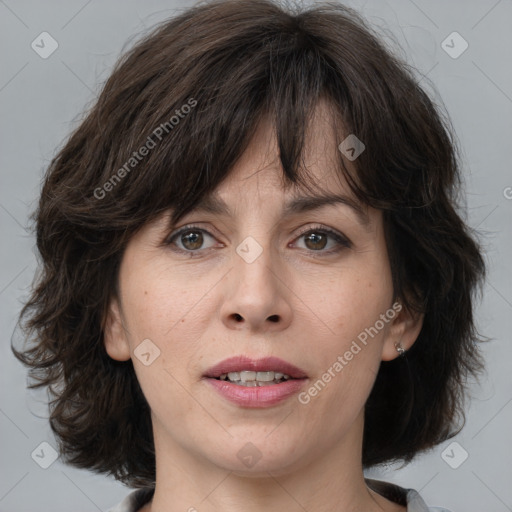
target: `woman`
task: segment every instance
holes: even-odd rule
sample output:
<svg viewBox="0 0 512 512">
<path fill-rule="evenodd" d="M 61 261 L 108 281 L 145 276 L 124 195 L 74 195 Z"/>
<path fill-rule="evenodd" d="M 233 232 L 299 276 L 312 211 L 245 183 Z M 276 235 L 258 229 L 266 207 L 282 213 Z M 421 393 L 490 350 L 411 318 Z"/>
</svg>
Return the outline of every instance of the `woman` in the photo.
<svg viewBox="0 0 512 512">
<path fill-rule="evenodd" d="M 427 505 L 416 491 L 364 478 L 363 469 L 385 462 L 410 459 L 453 436 L 460 430 L 465 379 L 482 368 L 473 319 L 473 294 L 485 271 L 477 241 L 457 213 L 458 158 L 451 131 L 406 65 L 388 52 L 363 19 L 345 6 L 325 5 L 294 13 L 266 0 L 203 3 L 162 24 L 124 56 L 109 78 L 97 102 L 48 169 L 35 218 L 43 271 L 20 317 L 33 345 L 15 353 L 53 393 L 50 421 L 68 463 L 112 475 L 136 489 L 112 511 L 173 512 L 179 510 L 301 510 L 428 511 Z"/>
</svg>

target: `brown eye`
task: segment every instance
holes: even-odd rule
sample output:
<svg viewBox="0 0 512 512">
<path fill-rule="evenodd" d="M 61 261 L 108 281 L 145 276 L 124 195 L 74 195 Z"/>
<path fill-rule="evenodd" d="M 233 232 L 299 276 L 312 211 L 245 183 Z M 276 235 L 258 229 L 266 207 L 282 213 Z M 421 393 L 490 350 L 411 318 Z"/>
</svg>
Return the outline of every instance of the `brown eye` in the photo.
<svg viewBox="0 0 512 512">
<path fill-rule="evenodd" d="M 183 253 L 186 253 L 191 256 L 197 253 L 198 255 L 205 250 L 212 248 L 215 244 L 215 238 L 207 231 L 201 228 L 193 226 L 185 226 L 170 236 L 165 243 L 165 245 L 170 246 L 172 250 Z"/>
<path fill-rule="evenodd" d="M 189 230 L 188 232 L 182 233 L 180 238 L 183 245 L 186 249 L 190 250 L 194 250 L 199 249 L 203 245 L 204 239 L 202 232 Z"/>
<path fill-rule="evenodd" d="M 318 226 L 320 227 L 311 227 L 307 230 L 302 232 L 296 240 L 299 241 L 298 246 L 310 252 L 311 255 L 318 256 L 326 256 L 338 253 L 339 252 L 352 246 L 351 242 L 343 235 L 328 228 Z"/>
<path fill-rule="evenodd" d="M 312 233 L 305 235 L 304 241 L 305 239 L 305 244 L 308 249 L 315 250 L 319 250 L 324 249 L 327 244 L 327 236 L 324 234 L 314 232 L 310 232 Z"/>
</svg>

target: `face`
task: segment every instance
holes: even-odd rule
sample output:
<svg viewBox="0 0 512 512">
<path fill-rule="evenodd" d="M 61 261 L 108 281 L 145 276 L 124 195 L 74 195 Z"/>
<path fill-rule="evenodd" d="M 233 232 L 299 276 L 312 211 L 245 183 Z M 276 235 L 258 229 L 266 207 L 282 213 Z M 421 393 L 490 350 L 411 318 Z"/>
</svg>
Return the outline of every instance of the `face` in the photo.
<svg viewBox="0 0 512 512">
<path fill-rule="evenodd" d="M 268 471 L 278 474 L 302 467 L 352 443 L 359 457 L 364 405 L 372 387 L 380 362 L 398 356 L 394 343 L 401 340 L 403 348 L 410 348 L 420 328 L 393 300 L 392 282 L 380 211 L 358 206 L 335 169 L 337 143 L 327 123 L 328 107 L 321 103 L 317 109 L 306 155 L 307 168 L 319 188 L 314 194 L 283 186 L 271 125 L 261 124 L 245 154 L 215 192 L 217 202 L 224 201 L 230 212 L 192 211 L 170 231 L 167 213 L 141 230 L 129 241 L 119 270 L 120 297 L 113 301 L 105 332 L 105 345 L 110 356 L 121 361 L 132 358 L 136 374 L 151 409 L 156 444 L 176 456 L 187 454 L 207 464 L 235 472 L 255 474 Z M 242 356 L 255 360 L 274 356 L 302 370 L 307 377 L 258 389 L 204 377 L 210 369 L 227 358 Z M 294 199 L 327 193 L 346 196 L 346 201 L 320 205 L 312 209 L 286 208 Z M 230 389 L 228 398 L 219 388 Z M 272 374 L 256 374 L 261 380 Z"/>
</svg>

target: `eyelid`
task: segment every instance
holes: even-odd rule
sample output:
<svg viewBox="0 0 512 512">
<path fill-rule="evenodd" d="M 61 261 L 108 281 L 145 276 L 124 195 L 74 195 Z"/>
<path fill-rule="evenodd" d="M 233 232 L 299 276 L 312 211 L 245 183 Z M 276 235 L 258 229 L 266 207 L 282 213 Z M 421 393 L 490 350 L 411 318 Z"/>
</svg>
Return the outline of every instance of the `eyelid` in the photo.
<svg viewBox="0 0 512 512">
<path fill-rule="evenodd" d="M 214 234 L 210 233 L 210 231 L 196 224 L 188 224 L 172 231 L 172 233 L 164 238 L 162 245 L 167 246 L 172 244 L 174 240 L 184 233 L 188 231 L 200 231 L 207 234 L 213 238 L 217 238 Z M 200 252 L 199 251 L 184 251 L 188 253 Z M 184 252 L 178 248 L 176 250 Z"/>
<path fill-rule="evenodd" d="M 317 231 L 318 232 L 326 233 L 332 238 L 341 246 L 348 248 L 352 248 L 352 243 L 348 237 L 338 231 L 328 227 L 321 224 L 317 224 L 313 225 L 310 225 L 301 230 L 297 235 L 294 240 L 296 240 L 302 236 L 308 233 Z M 336 249 L 332 249 L 327 251 L 314 251 L 310 250 L 309 252 L 314 253 L 318 253 L 318 255 L 325 254 L 331 254 L 339 251 L 340 248 Z"/>
</svg>

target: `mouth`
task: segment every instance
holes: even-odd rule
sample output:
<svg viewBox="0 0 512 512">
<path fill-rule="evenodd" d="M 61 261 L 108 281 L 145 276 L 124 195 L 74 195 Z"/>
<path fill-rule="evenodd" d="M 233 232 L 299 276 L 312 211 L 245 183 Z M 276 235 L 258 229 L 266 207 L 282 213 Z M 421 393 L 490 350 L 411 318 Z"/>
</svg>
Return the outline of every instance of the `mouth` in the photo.
<svg viewBox="0 0 512 512">
<path fill-rule="evenodd" d="M 280 403 L 299 392 L 309 378 L 304 371 L 292 364 L 275 357 L 271 357 L 255 360 L 242 356 L 237 356 L 222 361 L 210 369 L 203 375 L 203 379 L 217 392 L 225 398 L 238 406 L 254 408 L 269 407 Z"/>
<path fill-rule="evenodd" d="M 295 365 L 276 357 L 269 357 L 255 360 L 244 356 L 236 356 L 222 361 L 211 368 L 202 377 L 212 384 L 214 388 L 230 400 L 240 405 L 251 407 L 261 407 L 275 404 L 292 395 L 302 388 L 308 377 L 306 373 Z"/>
<path fill-rule="evenodd" d="M 288 375 L 281 372 L 273 371 L 259 372 L 244 370 L 239 372 L 233 372 L 225 373 L 216 378 L 216 380 L 227 381 L 231 382 L 231 383 L 247 387 L 258 387 L 270 385 L 275 385 L 290 380 L 295 380 Z"/>
<path fill-rule="evenodd" d="M 211 368 L 205 373 L 203 377 L 224 381 L 228 381 L 242 386 L 251 387 L 274 385 L 287 381 L 307 378 L 307 374 L 302 370 L 294 365 L 281 359 L 274 357 L 269 357 L 256 360 L 251 359 L 245 356 L 236 356 L 222 361 Z"/>
</svg>

